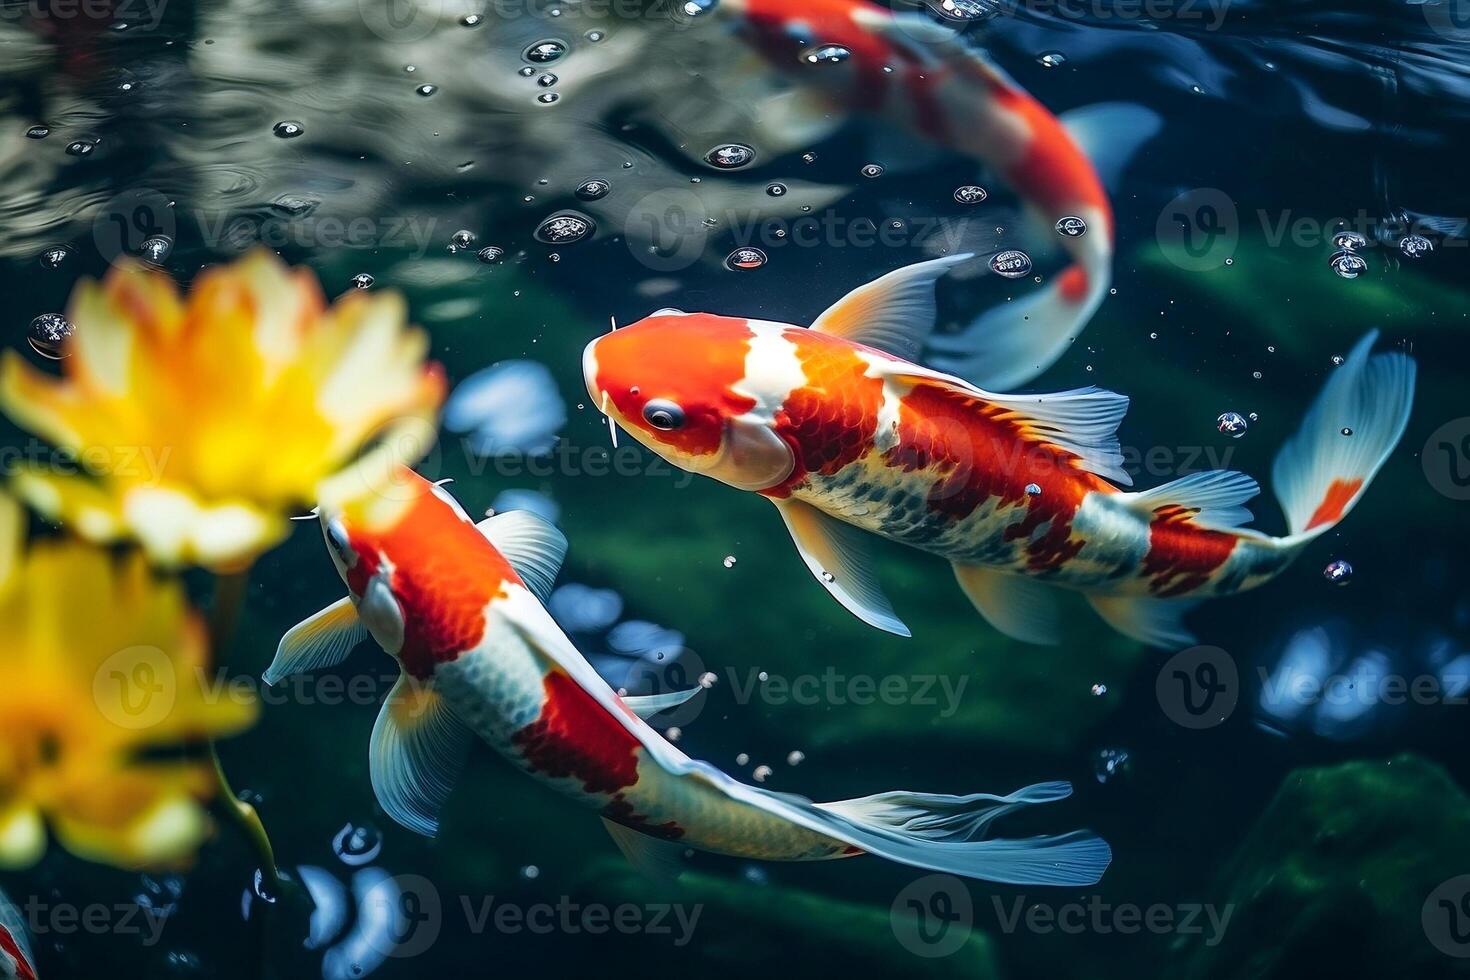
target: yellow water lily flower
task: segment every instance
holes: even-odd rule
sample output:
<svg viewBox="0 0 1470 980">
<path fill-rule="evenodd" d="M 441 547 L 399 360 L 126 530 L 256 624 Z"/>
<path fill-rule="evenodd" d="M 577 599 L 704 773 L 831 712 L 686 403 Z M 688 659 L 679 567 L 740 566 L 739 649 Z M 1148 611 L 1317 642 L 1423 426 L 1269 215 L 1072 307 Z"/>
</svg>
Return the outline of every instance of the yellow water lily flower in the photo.
<svg viewBox="0 0 1470 980">
<path fill-rule="evenodd" d="M 210 762 L 187 745 L 243 729 L 255 718 L 256 705 L 208 671 L 206 631 L 177 582 L 156 579 L 139 553 L 119 562 L 104 550 L 74 539 L 44 541 L 24 550 L 22 508 L 13 498 L 0 496 L 0 867 L 25 867 L 39 858 L 46 845 L 48 826 L 63 846 L 80 856 L 126 868 L 166 867 L 185 863 L 212 828 L 204 804 L 216 790 Z"/>
<path fill-rule="evenodd" d="M 271 253 L 261 249 L 231 264 L 200 273 L 184 299 L 168 275 L 136 264 L 115 266 L 100 284 L 83 280 L 74 290 L 66 315 L 76 329 L 62 346 L 61 379 L 34 368 L 16 351 L 6 351 L 0 367 L 0 407 L 16 421 L 66 452 L 60 461 L 24 469 L 14 487 L 35 508 L 94 542 L 136 538 L 156 562 L 238 570 L 287 534 L 286 518 L 323 498 L 372 487 L 397 463 L 413 463 L 431 446 L 446 383 L 440 368 L 427 360 L 428 336 L 407 324 L 405 302 L 394 293 L 354 290 L 328 307 L 310 270 L 290 270 Z"/>
</svg>

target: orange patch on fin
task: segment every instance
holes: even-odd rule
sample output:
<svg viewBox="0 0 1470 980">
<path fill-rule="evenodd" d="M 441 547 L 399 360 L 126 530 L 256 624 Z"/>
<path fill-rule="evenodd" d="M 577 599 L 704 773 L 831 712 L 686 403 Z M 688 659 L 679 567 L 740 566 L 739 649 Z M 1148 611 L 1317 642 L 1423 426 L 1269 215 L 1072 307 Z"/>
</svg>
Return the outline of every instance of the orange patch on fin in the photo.
<svg viewBox="0 0 1470 980">
<path fill-rule="evenodd" d="M 1059 275 L 1057 282 L 1060 295 L 1070 303 L 1080 303 L 1085 299 L 1088 289 L 1088 279 L 1086 271 L 1081 265 L 1071 265 Z"/>
<path fill-rule="evenodd" d="M 1364 481 L 1360 478 L 1350 480 L 1336 479 L 1331 483 L 1323 500 L 1310 519 L 1304 530 L 1308 530 L 1321 525 L 1335 523 L 1340 520 L 1345 509 L 1361 488 Z"/>
</svg>

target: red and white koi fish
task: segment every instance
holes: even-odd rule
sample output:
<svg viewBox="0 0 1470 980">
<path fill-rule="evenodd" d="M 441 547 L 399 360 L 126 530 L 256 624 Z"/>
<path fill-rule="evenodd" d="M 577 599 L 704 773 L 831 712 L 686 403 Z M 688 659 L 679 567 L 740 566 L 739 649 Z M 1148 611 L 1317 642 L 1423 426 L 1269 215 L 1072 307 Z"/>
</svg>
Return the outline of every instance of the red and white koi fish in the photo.
<svg viewBox="0 0 1470 980">
<path fill-rule="evenodd" d="M 24 921 L 18 909 L 4 893 L 0 891 L 0 979 L 9 980 L 36 980 L 37 975 L 28 932 Z"/>
<path fill-rule="evenodd" d="M 1008 636 L 1037 644 L 1059 641 L 1058 588 L 1083 593 L 1104 620 L 1127 636 L 1162 647 L 1192 642 L 1181 617 L 1199 599 L 1248 590 L 1274 577 L 1313 539 L 1337 524 L 1352 509 L 1405 430 L 1414 388 L 1415 361 L 1398 351 L 1370 356 L 1376 333 L 1364 337 L 1337 369 L 1274 465 L 1273 478 L 1291 533 L 1277 538 L 1243 527 L 1252 517 L 1243 504 L 1260 490 L 1253 478 L 1231 470 L 1197 473 L 1144 492 L 1123 492 L 1115 484 L 1128 484 L 1116 431 L 1127 409 L 1127 397 L 1094 387 L 1049 394 L 1001 395 L 910 361 L 934 323 L 934 280 L 964 255 L 902 267 L 850 293 L 806 328 L 779 322 L 666 310 L 592 341 L 584 353 L 584 378 L 595 404 L 650 449 L 677 466 L 765 496 L 777 506 L 806 564 L 831 594 L 867 624 L 909 636 L 879 587 L 867 553 L 865 531 L 945 557 L 980 614 Z"/>
<path fill-rule="evenodd" d="M 1112 180 L 1135 149 L 1160 129 L 1157 115 L 1138 105 L 1113 103 L 1090 106 L 1058 118 L 976 50 L 963 44 L 955 31 L 917 12 L 897 13 L 865 0 L 721 0 L 719 11 L 734 15 L 767 60 L 809 91 L 821 92 L 829 106 L 876 115 L 934 144 L 982 161 L 1016 191 L 1050 240 L 1062 246 L 1072 263 L 1045 288 L 985 313 L 960 334 L 934 338 L 934 365 L 996 390 L 1019 387 L 1054 363 L 1082 330 L 1109 290 L 1115 231 L 1114 218 L 1099 170 Z M 852 53 L 841 64 L 808 64 L 804 57 L 818 46 L 840 45 Z M 986 339 L 1003 329 L 1011 345 L 1002 348 Z M 1056 226 L 1065 218 L 1082 219 L 1069 235 Z"/>
<path fill-rule="evenodd" d="M 566 541 L 556 529 L 529 512 L 511 511 L 474 523 L 448 492 L 405 471 L 401 493 L 318 510 L 324 537 L 350 595 L 292 629 L 284 637 L 265 680 L 339 663 L 359 641 L 370 637 L 397 659 L 403 672 L 381 711 L 370 742 L 370 774 L 379 803 L 395 820 L 418 833 L 433 834 L 468 743 L 476 735 L 528 774 L 599 812 L 618 846 L 642 867 L 670 872 L 684 847 L 761 860 L 809 861 L 869 853 L 917 867 L 1003 882 L 1076 885 L 1097 881 L 1110 861 L 1109 846 L 1089 831 L 1013 840 L 986 838 L 991 822 L 1008 811 L 1069 796 L 1068 783 L 1033 784 L 1005 797 L 981 793 L 961 796 L 892 792 L 840 802 L 816 803 L 739 782 L 708 764 L 689 759 L 641 718 L 687 700 L 691 692 L 619 698 L 556 625 L 542 604 L 564 555 Z"/>
</svg>

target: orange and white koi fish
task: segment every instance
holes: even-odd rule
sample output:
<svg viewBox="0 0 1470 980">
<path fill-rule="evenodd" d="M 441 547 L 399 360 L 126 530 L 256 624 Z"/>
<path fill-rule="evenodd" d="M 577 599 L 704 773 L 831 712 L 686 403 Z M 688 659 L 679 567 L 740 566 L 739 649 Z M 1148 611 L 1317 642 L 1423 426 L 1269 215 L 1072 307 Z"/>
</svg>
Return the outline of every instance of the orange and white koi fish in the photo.
<svg viewBox="0 0 1470 980">
<path fill-rule="evenodd" d="M 1159 130 L 1158 115 L 1138 105 L 1111 103 L 1086 107 L 1058 118 L 976 50 L 962 43 L 954 30 L 916 12 L 898 13 L 865 0 L 721 0 L 719 11 L 735 15 L 757 49 L 807 91 L 821 92 L 827 104 L 846 110 L 874 114 L 934 144 L 982 161 L 1014 189 L 1050 240 L 1064 249 L 1072 263 L 1045 288 L 985 313 L 960 334 L 936 338 L 934 365 L 998 391 L 1021 386 L 1055 362 L 1081 331 L 1109 291 L 1116 224 L 1099 170 L 1112 180 L 1135 149 Z M 818 45 L 847 48 L 851 56 L 838 64 L 808 64 L 807 57 Z M 1010 345 L 1002 347 L 986 339 L 1003 329 Z"/>
<path fill-rule="evenodd" d="M 477 735 L 522 770 L 599 813 L 618 846 L 640 866 L 669 873 L 685 847 L 760 860 L 810 861 L 870 853 L 912 866 L 1001 882 L 1076 885 L 1097 881 L 1110 861 L 1109 846 L 1088 831 L 1025 839 L 987 838 L 993 820 L 1028 804 L 1056 801 L 1071 793 L 1066 782 L 1041 783 L 1005 796 L 975 794 L 961 796 L 896 792 L 821 804 L 741 783 L 708 764 L 689 759 L 642 719 L 686 700 L 693 692 L 619 698 L 566 638 L 542 605 L 566 548 L 558 530 L 529 512 L 510 511 L 474 523 L 445 489 L 405 472 L 399 492 L 317 512 L 329 550 L 350 595 L 288 631 L 265 678 L 270 684 L 289 674 L 339 663 L 359 641 L 371 637 L 397 660 L 403 671 L 370 737 L 370 774 L 379 803 L 398 823 L 423 834 L 436 833 L 441 809 L 471 738 Z"/>
<path fill-rule="evenodd" d="M 850 293 L 805 329 L 788 323 L 666 310 L 592 341 L 584 353 L 584 378 L 595 404 L 647 447 L 677 466 L 768 497 L 778 508 L 806 564 L 833 596 L 867 624 L 909 636 L 878 585 L 866 549 L 865 531 L 945 557 L 980 614 L 1008 636 L 1039 644 L 1059 641 L 1058 589 L 1082 592 L 1105 621 L 1125 635 L 1162 647 L 1192 642 L 1182 616 L 1199 599 L 1245 591 L 1274 577 L 1312 540 L 1334 526 L 1352 509 L 1405 430 L 1414 388 L 1415 363 L 1402 352 L 1369 355 L 1377 333 L 1364 337 L 1337 369 L 1274 465 L 1273 478 L 1291 533 L 1277 538 L 1243 527 L 1252 517 L 1243 505 L 1260 490 L 1252 478 L 1231 470 L 1197 473 L 1143 492 L 1123 492 L 1115 484 L 1129 484 L 1116 432 L 1128 405 L 1127 397 L 1094 387 L 1049 394 L 1000 394 L 912 362 L 935 319 L 934 281 L 964 255 L 902 267 Z"/>
<path fill-rule="evenodd" d="M 36 980 L 37 975 L 28 932 L 20 912 L 4 893 L 0 891 L 0 978 L 7 980 Z"/>
</svg>

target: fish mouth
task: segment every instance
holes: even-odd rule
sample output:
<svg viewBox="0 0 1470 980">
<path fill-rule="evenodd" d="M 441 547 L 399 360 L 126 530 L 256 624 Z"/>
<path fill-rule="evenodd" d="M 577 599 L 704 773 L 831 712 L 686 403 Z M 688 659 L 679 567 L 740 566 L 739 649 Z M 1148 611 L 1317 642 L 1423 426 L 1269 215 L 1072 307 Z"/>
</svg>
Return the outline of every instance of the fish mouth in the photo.
<svg viewBox="0 0 1470 980">
<path fill-rule="evenodd" d="M 605 412 L 607 398 L 605 392 L 601 391 L 597 383 L 597 373 L 598 369 L 595 351 L 599 338 L 595 338 L 586 345 L 582 357 L 582 363 L 584 382 L 589 395 L 594 403 L 602 404 Z"/>
</svg>

